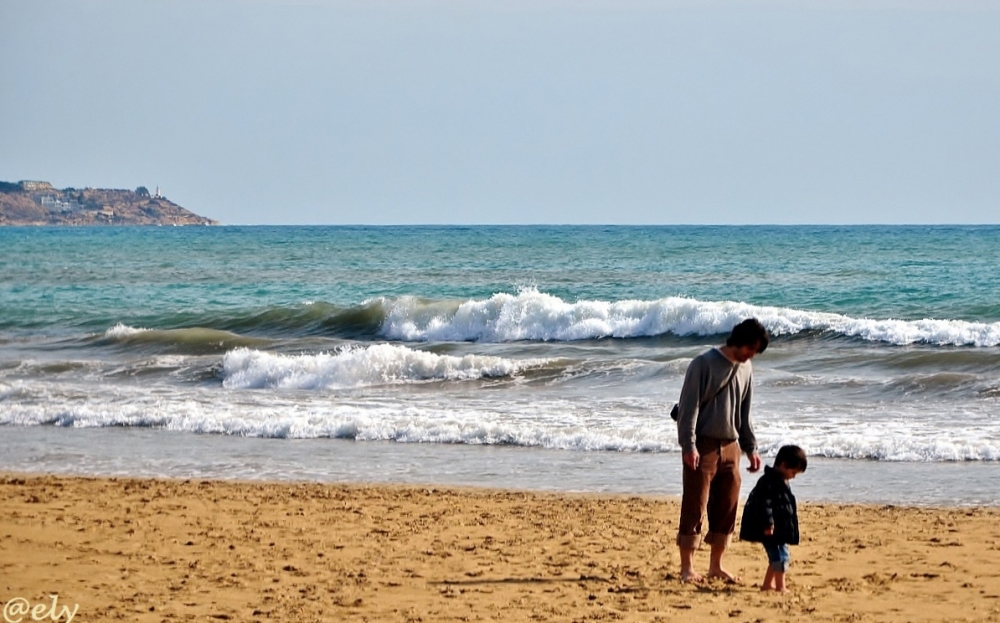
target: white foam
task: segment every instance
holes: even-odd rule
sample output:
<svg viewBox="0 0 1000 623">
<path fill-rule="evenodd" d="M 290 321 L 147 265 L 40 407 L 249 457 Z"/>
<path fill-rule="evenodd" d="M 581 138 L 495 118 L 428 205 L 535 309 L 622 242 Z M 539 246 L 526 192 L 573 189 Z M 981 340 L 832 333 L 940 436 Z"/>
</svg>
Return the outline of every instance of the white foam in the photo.
<svg viewBox="0 0 1000 623">
<path fill-rule="evenodd" d="M 145 388 L 116 385 L 101 391 L 58 390 L 46 383 L 19 383 L 0 392 L 0 426 L 51 425 L 76 428 L 158 428 L 183 432 L 266 438 L 341 438 L 357 440 L 478 445 L 504 445 L 575 451 L 678 453 L 675 424 L 665 415 L 669 405 L 655 399 L 573 399 L 542 397 L 499 400 L 494 396 L 473 397 L 478 391 L 458 396 L 448 391 L 421 392 L 395 397 L 367 389 L 353 392 L 344 390 L 333 401 L 328 393 L 314 392 L 288 399 L 282 392 L 223 391 L 216 387 L 189 388 L 183 392 L 150 392 Z M 994 403 L 987 402 L 962 412 L 959 418 L 941 420 L 938 408 L 923 403 L 895 405 L 885 411 L 838 406 L 796 411 L 792 404 L 762 405 L 757 416 L 757 437 L 762 455 L 773 456 L 779 446 L 796 442 L 811 456 L 896 462 L 1000 461 L 1000 424 L 994 416 Z"/>
<path fill-rule="evenodd" d="M 105 337 L 113 339 L 127 337 L 151 330 L 146 328 L 138 328 L 129 326 L 119 322 L 114 326 L 106 330 Z"/>
<path fill-rule="evenodd" d="M 837 314 L 757 305 L 732 301 L 712 302 L 680 297 L 669 297 L 657 300 L 589 301 L 569 302 L 527 287 L 516 294 L 498 293 L 485 300 L 470 300 L 453 307 L 427 303 L 414 297 L 403 297 L 394 301 L 381 300 L 387 311 L 381 332 L 388 338 L 409 341 L 462 341 L 505 342 L 526 340 L 545 341 L 563 341 L 608 338 L 632 338 L 671 334 L 679 336 L 724 334 L 746 317 L 756 317 L 775 335 L 792 335 L 806 331 L 824 331 L 848 337 L 900 345 L 923 342 L 927 344 L 987 347 L 1000 345 L 1000 324 L 934 319 L 908 320 L 858 318 Z"/>
<path fill-rule="evenodd" d="M 16 400 L 29 393 L 25 383 L 20 381 L 15 381 L 14 383 L 10 384 L 0 381 L 0 403 L 9 400 Z"/>
<path fill-rule="evenodd" d="M 333 389 L 442 380 L 470 380 L 483 378 L 512 376 L 526 368 L 544 364 L 546 360 L 514 360 L 488 356 L 468 355 L 461 357 L 441 355 L 390 344 L 380 344 L 364 347 L 351 347 L 338 352 L 309 355 L 281 355 L 241 347 L 225 354 L 223 361 L 224 386 L 231 388 Z"/>
</svg>

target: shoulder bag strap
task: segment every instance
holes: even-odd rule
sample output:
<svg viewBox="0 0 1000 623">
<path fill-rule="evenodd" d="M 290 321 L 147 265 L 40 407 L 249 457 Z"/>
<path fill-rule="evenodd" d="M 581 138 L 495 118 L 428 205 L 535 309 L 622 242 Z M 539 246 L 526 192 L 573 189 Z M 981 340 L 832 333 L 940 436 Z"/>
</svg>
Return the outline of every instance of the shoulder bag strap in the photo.
<svg viewBox="0 0 1000 623">
<path fill-rule="evenodd" d="M 738 370 L 739 364 L 733 365 L 733 369 L 728 378 L 726 382 L 708 399 L 703 401 L 699 406 L 699 410 L 703 408 L 708 404 L 713 401 L 716 397 L 730 385 Z"/>
</svg>

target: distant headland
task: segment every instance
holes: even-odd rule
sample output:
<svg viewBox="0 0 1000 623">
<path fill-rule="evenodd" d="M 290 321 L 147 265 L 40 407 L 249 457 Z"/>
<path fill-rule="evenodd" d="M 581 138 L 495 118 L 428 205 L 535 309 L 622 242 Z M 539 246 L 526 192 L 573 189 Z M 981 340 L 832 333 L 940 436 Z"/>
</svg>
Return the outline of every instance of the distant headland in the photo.
<svg viewBox="0 0 1000 623">
<path fill-rule="evenodd" d="M 85 188 L 81 189 L 70 188 L 56 189 L 50 183 L 42 181 L 22 181 L 14 183 L 0 181 L 0 226 L 5 225 L 217 225 L 217 221 L 200 216 L 166 199 L 157 188 L 153 194 L 146 187 L 140 186 L 134 190 Z"/>
</svg>

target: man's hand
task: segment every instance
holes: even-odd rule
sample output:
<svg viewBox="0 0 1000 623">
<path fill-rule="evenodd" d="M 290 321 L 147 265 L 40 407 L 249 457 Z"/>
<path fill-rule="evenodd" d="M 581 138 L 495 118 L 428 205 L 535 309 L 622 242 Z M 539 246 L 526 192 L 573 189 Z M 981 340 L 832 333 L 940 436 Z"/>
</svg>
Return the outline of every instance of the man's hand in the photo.
<svg viewBox="0 0 1000 623">
<path fill-rule="evenodd" d="M 700 455 L 697 450 L 693 450 L 688 452 L 684 452 L 682 456 L 684 465 L 693 470 L 697 470 L 699 463 L 700 459 Z"/>
<path fill-rule="evenodd" d="M 774 526 L 775 525 L 771 524 L 764 531 L 764 535 L 768 536 L 772 536 L 774 533 Z"/>
<path fill-rule="evenodd" d="M 755 451 L 748 454 L 750 464 L 748 470 L 750 473 L 754 473 L 760 470 L 762 465 L 762 460 L 759 454 Z"/>
</svg>

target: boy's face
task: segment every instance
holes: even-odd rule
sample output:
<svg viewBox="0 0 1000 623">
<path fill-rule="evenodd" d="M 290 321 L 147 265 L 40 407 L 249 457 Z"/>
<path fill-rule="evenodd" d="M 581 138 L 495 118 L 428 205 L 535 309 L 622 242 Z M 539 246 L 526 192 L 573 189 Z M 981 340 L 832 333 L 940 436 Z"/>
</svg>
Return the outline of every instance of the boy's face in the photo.
<svg viewBox="0 0 1000 623">
<path fill-rule="evenodd" d="M 775 470 L 786 480 L 791 480 L 804 471 L 800 468 L 792 468 L 787 466 L 783 463 L 782 463 L 775 466 Z"/>
</svg>

